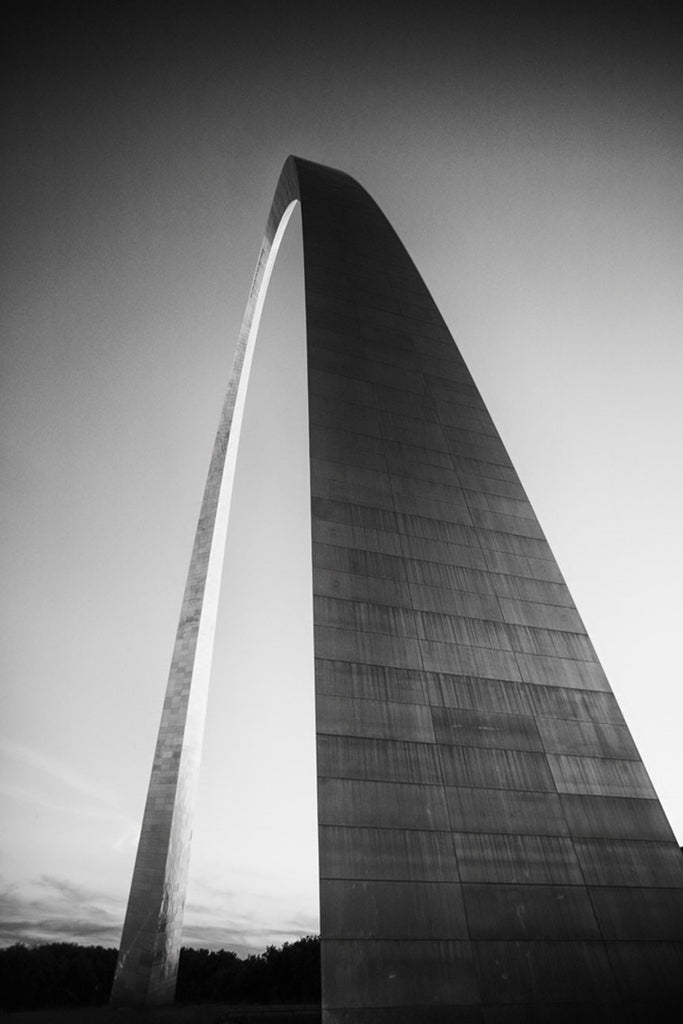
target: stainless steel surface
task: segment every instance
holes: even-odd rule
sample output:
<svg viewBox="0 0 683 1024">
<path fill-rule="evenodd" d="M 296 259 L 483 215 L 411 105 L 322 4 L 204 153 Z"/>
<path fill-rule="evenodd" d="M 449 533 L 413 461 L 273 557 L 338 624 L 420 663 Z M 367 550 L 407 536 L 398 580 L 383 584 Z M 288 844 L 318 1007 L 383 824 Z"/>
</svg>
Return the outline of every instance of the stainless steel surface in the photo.
<svg viewBox="0 0 683 1024">
<path fill-rule="evenodd" d="M 306 287 L 318 754 L 324 1024 L 556 1024 L 675 1019 L 657 1013 L 680 1005 L 683 993 L 680 921 L 683 861 L 563 578 L 482 398 L 428 291 L 395 233 L 367 193 L 345 174 L 290 157 L 277 190 L 242 330 L 240 351 L 216 447 L 193 557 L 122 948 L 118 978 L 139 1001 L 170 996 L 180 928 L 192 789 L 201 738 L 206 657 L 197 675 L 195 640 L 210 609 L 203 598 L 208 567 L 219 564 L 221 520 L 214 531 L 214 512 L 230 483 L 233 408 L 239 410 L 259 309 L 282 217 L 293 201 L 301 199 Z"/>
</svg>

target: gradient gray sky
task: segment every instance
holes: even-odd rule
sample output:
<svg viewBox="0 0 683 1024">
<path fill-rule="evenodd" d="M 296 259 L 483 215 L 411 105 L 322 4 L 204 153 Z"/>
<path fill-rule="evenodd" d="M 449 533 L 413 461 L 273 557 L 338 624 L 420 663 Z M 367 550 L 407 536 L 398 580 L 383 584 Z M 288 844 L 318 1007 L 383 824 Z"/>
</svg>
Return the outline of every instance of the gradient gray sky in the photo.
<svg viewBox="0 0 683 1024">
<path fill-rule="evenodd" d="M 280 168 L 289 152 L 347 170 L 371 192 L 403 239 L 465 355 L 555 551 L 679 840 L 683 839 L 683 788 L 680 762 L 681 498 L 683 266 L 683 50 L 670 5 L 657 3 L 307 3 L 40 2 L 10 3 L 5 45 L 2 321 L 2 713 L 0 733 L 2 819 L 0 941 L 68 939 L 118 944 L 176 622 L 210 450 L 265 218 Z M 243 438 L 192 863 L 185 941 L 248 950 L 317 930 L 317 910 L 300 223 L 296 217 L 287 232 L 267 302 Z"/>
</svg>

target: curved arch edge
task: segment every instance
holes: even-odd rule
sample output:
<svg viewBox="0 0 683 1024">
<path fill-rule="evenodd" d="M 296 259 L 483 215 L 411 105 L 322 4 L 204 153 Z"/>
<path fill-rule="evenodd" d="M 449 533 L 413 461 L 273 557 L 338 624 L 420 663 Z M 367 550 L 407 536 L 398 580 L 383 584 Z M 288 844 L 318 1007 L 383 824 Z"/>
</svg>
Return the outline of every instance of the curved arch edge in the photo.
<svg viewBox="0 0 683 1024">
<path fill-rule="evenodd" d="M 200 764 L 224 559 L 239 445 L 250 376 L 260 322 L 275 261 L 291 215 L 299 201 L 296 159 L 291 156 L 285 163 L 276 190 L 252 280 L 211 459 L 192 550 L 157 741 L 111 998 L 111 1005 L 161 1004 L 174 999 L 189 860 L 191 831 Z"/>
</svg>

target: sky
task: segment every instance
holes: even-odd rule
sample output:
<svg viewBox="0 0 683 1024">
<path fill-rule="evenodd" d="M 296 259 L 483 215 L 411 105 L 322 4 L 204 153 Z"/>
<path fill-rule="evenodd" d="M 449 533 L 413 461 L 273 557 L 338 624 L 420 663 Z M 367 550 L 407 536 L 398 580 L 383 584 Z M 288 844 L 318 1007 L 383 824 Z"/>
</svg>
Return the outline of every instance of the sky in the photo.
<svg viewBox="0 0 683 1024">
<path fill-rule="evenodd" d="M 4 42 L 0 423 L 1 475 L 0 944 L 54 940 L 118 945 L 184 581 L 208 462 L 246 298 L 277 177 L 289 152 L 346 170 L 375 197 L 412 255 L 470 366 L 559 561 L 677 837 L 683 843 L 680 659 L 682 540 L 683 340 L 683 48 L 672 5 L 661 3 L 385 2 L 136 3 L 10 2 Z M 265 308 L 246 412 L 228 547 L 185 921 L 184 942 L 251 953 L 318 930 L 301 227 L 296 213 L 285 236 Z"/>
</svg>

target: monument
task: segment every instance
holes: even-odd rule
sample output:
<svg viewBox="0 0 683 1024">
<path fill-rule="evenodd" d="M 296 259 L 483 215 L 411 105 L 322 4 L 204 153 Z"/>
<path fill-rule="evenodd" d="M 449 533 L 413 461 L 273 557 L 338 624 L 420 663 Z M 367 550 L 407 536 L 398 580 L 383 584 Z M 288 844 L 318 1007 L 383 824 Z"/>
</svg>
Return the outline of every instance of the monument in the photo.
<svg viewBox="0 0 683 1024">
<path fill-rule="evenodd" d="M 267 223 L 207 481 L 178 629 L 112 997 L 114 1003 L 168 1002 L 174 993 L 191 824 L 229 505 L 248 377 L 265 290 L 287 220 L 297 200 L 302 207 L 308 358 L 323 1006 L 323 1024 L 405 1024 L 646 1021 L 673 1020 L 683 992 L 683 859 L 562 576 L 481 396 L 421 277 L 388 221 L 362 187 L 345 174 L 291 156 L 285 163 Z"/>
</svg>

